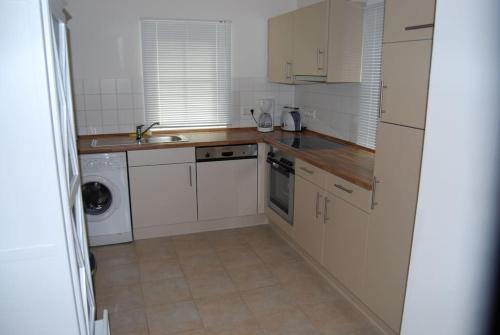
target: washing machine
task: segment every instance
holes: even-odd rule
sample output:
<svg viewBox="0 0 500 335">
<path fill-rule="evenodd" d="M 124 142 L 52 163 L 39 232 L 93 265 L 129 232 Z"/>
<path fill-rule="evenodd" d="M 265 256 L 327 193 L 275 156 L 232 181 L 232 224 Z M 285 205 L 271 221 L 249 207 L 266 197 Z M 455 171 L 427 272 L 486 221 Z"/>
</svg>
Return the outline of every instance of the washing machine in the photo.
<svg viewBox="0 0 500 335">
<path fill-rule="evenodd" d="M 82 177 L 82 192 L 84 208 L 88 228 L 89 242 L 90 246 L 96 246 L 122 243 L 132 241 L 132 236 L 127 165 L 126 153 L 103 153 L 101 154 L 88 154 L 80 155 L 80 165 Z"/>
</svg>

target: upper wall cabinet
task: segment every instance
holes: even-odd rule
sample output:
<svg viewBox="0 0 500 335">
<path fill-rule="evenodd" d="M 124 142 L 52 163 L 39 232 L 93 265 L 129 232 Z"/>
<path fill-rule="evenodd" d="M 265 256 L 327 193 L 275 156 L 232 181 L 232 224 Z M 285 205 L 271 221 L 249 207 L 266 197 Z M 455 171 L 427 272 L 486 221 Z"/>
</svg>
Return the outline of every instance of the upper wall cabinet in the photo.
<svg viewBox="0 0 500 335">
<path fill-rule="evenodd" d="M 392 42 L 428 39 L 432 39 L 433 31 L 435 8 L 435 0 L 385 0 L 384 43 Z"/>
<path fill-rule="evenodd" d="M 302 8 L 294 12 L 293 21 L 293 60 L 294 66 L 293 71 L 295 76 L 303 75 L 326 76 L 327 70 L 328 23 L 328 2 L 323 1 L 318 3 Z"/>
<path fill-rule="evenodd" d="M 293 83 L 292 63 L 293 55 L 293 19 L 294 13 L 292 12 L 269 19 L 268 24 L 268 79 L 273 82 L 289 84 Z"/>
<path fill-rule="evenodd" d="M 269 19 L 268 46 L 268 79 L 273 82 L 286 83 L 293 83 L 299 81 L 340 82 L 360 82 L 361 78 L 363 10 L 358 3 L 341 0 L 327 0 L 297 10 L 286 14 Z"/>
</svg>

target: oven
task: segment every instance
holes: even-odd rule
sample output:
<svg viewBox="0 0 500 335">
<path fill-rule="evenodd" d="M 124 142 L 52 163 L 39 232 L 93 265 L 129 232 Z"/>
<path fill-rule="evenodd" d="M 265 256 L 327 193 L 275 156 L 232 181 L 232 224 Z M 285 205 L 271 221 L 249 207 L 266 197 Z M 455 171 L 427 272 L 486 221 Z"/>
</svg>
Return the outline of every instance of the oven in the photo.
<svg viewBox="0 0 500 335">
<path fill-rule="evenodd" d="M 270 166 L 269 181 L 268 206 L 292 226 L 293 224 L 294 198 L 294 158 L 284 154 L 278 150 L 271 148 L 271 151 L 268 153 L 267 160 Z"/>
</svg>

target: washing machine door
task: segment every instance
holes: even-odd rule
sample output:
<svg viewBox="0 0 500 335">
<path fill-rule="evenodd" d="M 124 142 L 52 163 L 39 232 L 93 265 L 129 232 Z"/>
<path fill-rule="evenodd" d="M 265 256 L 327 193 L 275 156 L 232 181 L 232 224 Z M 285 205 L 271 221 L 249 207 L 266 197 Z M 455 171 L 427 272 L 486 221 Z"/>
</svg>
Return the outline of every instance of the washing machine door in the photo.
<svg viewBox="0 0 500 335">
<path fill-rule="evenodd" d="M 83 207 L 88 220 L 91 221 L 101 221 L 109 217 L 119 204 L 119 196 L 114 186 L 108 181 L 103 178 L 95 176 L 94 178 L 87 178 L 82 187 Z"/>
</svg>

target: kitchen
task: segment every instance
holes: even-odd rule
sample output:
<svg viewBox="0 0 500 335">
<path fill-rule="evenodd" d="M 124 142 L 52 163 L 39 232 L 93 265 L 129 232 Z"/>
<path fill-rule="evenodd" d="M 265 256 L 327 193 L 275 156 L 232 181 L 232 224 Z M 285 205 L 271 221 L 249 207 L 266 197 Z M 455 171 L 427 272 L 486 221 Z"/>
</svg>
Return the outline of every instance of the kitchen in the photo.
<svg viewBox="0 0 500 335">
<path fill-rule="evenodd" d="M 28 152 L 45 164 L 1 171 L 7 190 L 21 180 L 27 185 L 2 198 L 2 208 L 14 207 L 13 214 L 6 210 L 1 222 L 20 222 L 15 230 L 2 223 L 2 273 L 6 273 L 1 292 L 7 299 L 0 312 L 7 334 L 412 334 L 450 333 L 455 334 L 488 333 L 487 312 L 473 314 L 484 304 L 482 279 L 472 276 L 470 269 L 487 280 L 493 275 L 485 267 L 493 249 L 498 128 L 494 87 L 498 79 L 486 70 L 498 54 L 492 34 L 469 41 L 481 54 L 462 51 L 462 36 L 456 39 L 457 20 L 469 14 L 478 24 L 462 35 L 491 30 L 496 3 L 489 1 L 469 12 L 446 1 L 343 1 L 223 1 L 47 1 L 9 0 L 3 5 L 5 40 L 15 46 L 16 58 L 8 54 L 6 75 L 13 87 L 5 86 L 7 106 L 23 110 L 48 108 L 38 124 L 28 123 L 22 151 L 7 143 L 4 151 L 19 162 L 27 162 Z M 40 92 L 27 101 L 15 89 L 27 83 L 14 79 L 27 63 L 33 78 L 29 92 Z M 457 68 L 488 83 L 479 90 L 460 78 Z M 474 203 L 481 204 L 480 214 L 463 195 L 482 187 Z M 6 124 L 19 124 L 23 115 L 3 114 Z M 32 322 L 23 323 L 19 313 L 27 305 Z M 24 211 L 16 200 L 24 197 L 34 210 Z M 473 105 L 480 106 L 475 119 L 464 112 Z M 37 305 L 49 301 L 46 312 L 34 315 Z M 39 198 L 61 197 L 61 202 L 42 204 Z M 33 25 L 20 25 L 23 15 L 33 18 Z M 463 151 L 482 164 L 473 168 Z M 39 275 L 46 289 L 29 281 Z M 15 129 L 7 129 L 7 138 L 16 138 Z M 482 229 L 469 225 L 476 218 Z M 20 292 L 32 292 L 20 300 Z M 445 89 L 451 82 L 454 94 Z M 437 222 L 455 222 L 454 227 Z"/>
</svg>

